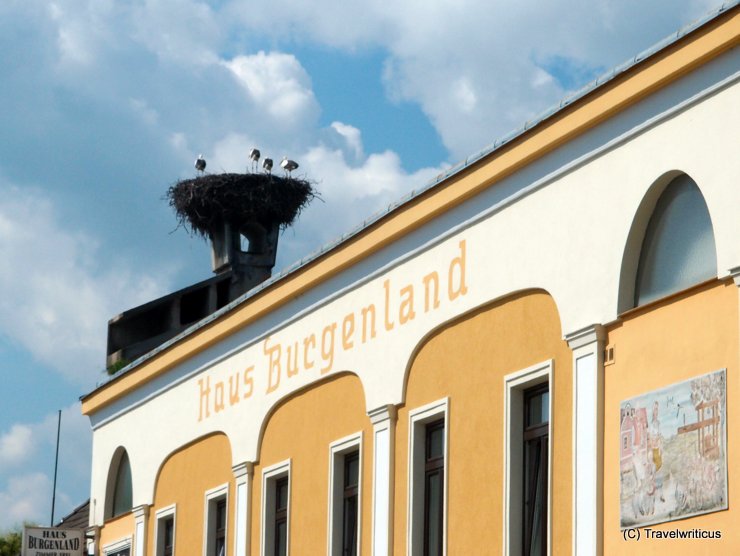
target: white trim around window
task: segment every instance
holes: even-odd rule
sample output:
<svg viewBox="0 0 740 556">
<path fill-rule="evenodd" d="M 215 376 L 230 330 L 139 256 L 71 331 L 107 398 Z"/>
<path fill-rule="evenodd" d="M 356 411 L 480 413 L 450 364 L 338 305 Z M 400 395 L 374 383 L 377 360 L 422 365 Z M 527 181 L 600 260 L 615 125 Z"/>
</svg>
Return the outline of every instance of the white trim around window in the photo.
<svg viewBox="0 0 740 556">
<path fill-rule="evenodd" d="M 357 493 L 357 522 L 358 530 L 357 555 L 359 555 L 361 540 L 362 479 L 363 473 L 362 431 L 330 443 L 329 456 L 328 531 L 328 556 L 342 556 L 342 541 L 344 474 L 344 456 L 353 452 L 358 452 L 358 461 L 359 467 Z"/>
<path fill-rule="evenodd" d="M 409 411 L 408 478 L 407 520 L 407 556 L 419 556 L 423 553 L 424 517 L 424 477 L 426 425 L 440 419 L 444 419 L 444 446 L 443 533 L 443 556 L 447 555 L 447 524 L 449 445 L 449 398 L 445 397 L 439 400 Z"/>
<path fill-rule="evenodd" d="M 290 518 L 292 485 L 291 474 L 291 459 L 287 459 L 282 462 L 272 465 L 263 469 L 261 485 L 262 491 L 261 518 L 261 543 L 260 554 L 263 556 L 270 556 L 272 553 L 274 533 L 275 501 L 274 487 L 277 480 L 288 477 L 288 485 L 286 554 L 290 554 Z"/>
<path fill-rule="evenodd" d="M 552 479 L 553 413 L 554 397 L 552 376 L 553 372 L 553 360 L 550 359 L 519 371 L 504 376 L 504 437 L 505 441 L 504 452 L 504 475 L 503 479 L 504 491 L 503 555 L 510 556 L 519 554 L 520 550 L 519 544 L 512 539 L 522 537 L 523 523 L 522 492 L 524 462 L 523 453 L 524 391 L 540 384 L 547 383 L 550 391 L 548 438 L 548 486 L 547 537 L 548 555 L 551 551 L 552 495 Z"/>
<path fill-rule="evenodd" d="M 176 518 L 176 504 L 171 505 L 160 509 L 155 512 L 154 546 L 154 552 L 155 556 L 162 556 L 164 553 L 164 524 L 167 519 L 171 518 L 173 521 L 173 554 L 176 554 L 176 529 L 177 525 Z"/>
<path fill-rule="evenodd" d="M 204 515 L 203 556 L 210 556 L 215 548 L 216 509 L 216 505 L 221 499 L 225 500 L 226 506 L 226 511 L 225 536 L 226 542 L 225 547 L 228 546 L 229 531 L 228 530 L 228 513 L 229 503 L 228 499 L 229 491 L 229 483 L 224 484 L 206 491 L 205 498 Z"/>
</svg>

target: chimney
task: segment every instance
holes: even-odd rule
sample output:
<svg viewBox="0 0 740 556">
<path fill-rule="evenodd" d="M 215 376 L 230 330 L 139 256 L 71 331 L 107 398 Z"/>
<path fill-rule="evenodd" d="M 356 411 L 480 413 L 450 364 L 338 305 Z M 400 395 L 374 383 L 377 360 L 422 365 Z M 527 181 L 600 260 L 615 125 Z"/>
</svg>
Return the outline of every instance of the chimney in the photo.
<svg viewBox="0 0 740 556">
<path fill-rule="evenodd" d="M 216 222 L 209 232 L 211 247 L 212 270 L 217 275 L 230 274 L 229 298 L 233 299 L 264 281 L 270 278 L 272 269 L 275 264 L 280 227 L 276 223 L 266 226 L 256 221 L 232 222 Z M 247 250 L 241 249 L 246 242 Z"/>
</svg>

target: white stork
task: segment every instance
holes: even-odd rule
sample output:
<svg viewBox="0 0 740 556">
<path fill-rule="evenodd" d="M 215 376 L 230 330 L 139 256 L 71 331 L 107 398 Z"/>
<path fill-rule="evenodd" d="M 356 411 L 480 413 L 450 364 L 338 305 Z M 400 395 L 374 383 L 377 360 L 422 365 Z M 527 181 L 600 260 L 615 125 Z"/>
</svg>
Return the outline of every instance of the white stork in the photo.
<svg viewBox="0 0 740 556">
<path fill-rule="evenodd" d="M 262 165 L 263 168 L 266 173 L 270 174 L 272 170 L 273 166 L 273 160 L 270 158 L 265 158 Z"/>
<path fill-rule="evenodd" d="M 197 171 L 202 175 L 204 173 L 206 166 L 206 160 L 204 159 L 202 154 L 199 154 L 197 159 L 195 161 L 194 166 Z"/>
<path fill-rule="evenodd" d="M 281 167 L 286 171 L 289 176 L 291 175 L 292 171 L 296 170 L 300 166 L 296 161 L 290 160 L 286 157 L 284 157 L 281 162 Z"/>
<path fill-rule="evenodd" d="M 252 170 L 255 171 L 257 167 L 257 165 L 261 155 L 260 150 L 256 148 L 252 148 L 249 153 L 249 157 L 252 161 Z"/>
</svg>

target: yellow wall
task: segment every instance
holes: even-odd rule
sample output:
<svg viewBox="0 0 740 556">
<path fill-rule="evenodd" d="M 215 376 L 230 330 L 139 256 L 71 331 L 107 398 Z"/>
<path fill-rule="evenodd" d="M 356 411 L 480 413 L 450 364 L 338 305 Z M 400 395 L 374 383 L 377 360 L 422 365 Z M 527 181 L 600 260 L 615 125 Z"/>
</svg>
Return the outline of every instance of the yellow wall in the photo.
<svg viewBox="0 0 740 556">
<path fill-rule="evenodd" d="M 261 493 L 262 469 L 291 458 L 289 534 L 291 556 L 311 556 L 326 554 L 327 549 L 329 457 L 329 443 L 363 430 L 362 459 L 362 482 L 361 486 L 362 506 L 361 545 L 363 554 L 370 553 L 372 482 L 372 426 L 366 414 L 364 394 L 360 381 L 355 375 L 345 374 L 320 383 L 291 397 L 280 405 L 270 417 L 262 438 L 259 463 L 254 466 L 251 523 L 251 554 L 260 555 Z"/>
<path fill-rule="evenodd" d="M 740 534 L 737 524 L 740 514 L 737 508 L 733 509 L 733 486 L 740 484 L 740 470 L 736 466 L 737 444 L 732 442 L 733 424 L 740 421 L 740 409 L 736 394 L 738 390 L 738 288 L 731 282 L 723 283 L 714 282 L 625 315 L 623 322 L 611 328 L 608 333 L 609 344 L 615 346 L 615 364 L 605 367 L 604 511 L 604 554 L 691 554 L 740 554 Z M 649 527 L 662 530 L 702 528 L 709 531 L 720 530 L 721 540 L 644 539 L 638 541 L 624 541 L 620 527 L 620 403 L 627 399 L 722 368 L 727 368 L 727 422 L 728 437 L 727 456 L 728 468 L 729 510 L 713 513 Z"/>
<path fill-rule="evenodd" d="M 132 512 L 120 516 L 106 520 L 103 528 L 101 528 L 100 537 L 100 548 L 128 537 L 133 539 L 134 529 L 134 517 Z M 100 554 L 104 554 L 101 549 Z"/>
<path fill-rule="evenodd" d="M 153 505 L 150 509 L 148 528 L 148 554 L 154 556 L 154 541 L 156 526 L 155 511 L 176 503 L 175 549 L 178 554 L 202 554 L 204 524 L 205 520 L 205 492 L 229 482 L 228 507 L 227 540 L 228 554 L 233 553 L 235 486 L 231 464 L 232 460 L 230 442 L 224 434 L 217 434 L 199 440 L 181 449 L 168 458 L 162 467 L 158 477 Z"/>
<path fill-rule="evenodd" d="M 557 310 L 551 298 L 544 292 L 528 292 L 492 305 L 447 326 L 426 342 L 413 362 L 408 379 L 406 404 L 399 409 L 396 433 L 394 554 L 406 554 L 408 435 L 408 411 L 447 396 L 449 397 L 448 532 L 447 553 L 451 555 L 474 554 L 499 554 L 502 549 L 504 475 L 503 454 L 504 376 L 549 359 L 554 359 L 553 382 L 553 429 L 550 441 L 553 445 L 552 478 L 553 506 L 552 526 L 553 554 L 567 554 L 571 548 L 571 478 L 572 412 L 571 351 L 562 338 Z"/>
</svg>

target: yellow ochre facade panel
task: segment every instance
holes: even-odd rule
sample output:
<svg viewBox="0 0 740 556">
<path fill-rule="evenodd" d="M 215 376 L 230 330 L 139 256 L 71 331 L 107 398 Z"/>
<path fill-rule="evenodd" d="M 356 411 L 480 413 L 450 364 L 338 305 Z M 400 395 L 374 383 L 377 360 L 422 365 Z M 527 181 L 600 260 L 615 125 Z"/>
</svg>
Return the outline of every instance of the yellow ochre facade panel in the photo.
<svg viewBox="0 0 740 556">
<path fill-rule="evenodd" d="M 551 441 L 554 446 L 552 467 L 553 505 L 557 510 L 552 520 L 553 554 L 566 553 L 571 543 L 571 441 L 572 431 L 571 396 L 571 351 L 562 337 L 557 310 L 551 298 L 545 292 L 523 292 L 467 315 L 434 333 L 421 348 L 411 364 L 408 379 L 406 403 L 399 408 L 396 435 L 394 554 L 404 554 L 406 550 L 407 527 L 408 457 L 409 411 L 444 397 L 449 397 L 449 449 L 447 554 L 499 553 L 502 545 L 504 482 L 504 376 L 549 359 L 553 359 L 553 428 Z"/>
<path fill-rule="evenodd" d="M 372 428 L 365 412 L 364 394 L 359 379 L 352 374 L 346 373 L 321 382 L 292 396 L 278 406 L 268 418 L 261 441 L 259 461 L 254 466 L 251 520 L 251 554 L 259 555 L 262 538 L 262 475 L 264 469 L 290 459 L 289 553 L 297 555 L 327 554 L 330 447 L 331 443 L 358 432 L 362 432 L 361 510 L 360 539 L 363 553 L 370 553 L 370 523 L 372 494 Z"/>
<path fill-rule="evenodd" d="M 231 449 L 229 440 L 224 434 L 216 434 L 195 441 L 169 457 L 163 464 L 157 480 L 153 504 L 149 512 L 148 523 L 148 554 L 155 554 L 156 511 L 175 505 L 175 550 L 179 553 L 201 554 L 204 541 L 204 527 L 206 508 L 205 492 L 223 485 L 228 485 L 228 511 L 226 515 L 231 516 L 227 525 L 227 531 L 233 531 L 234 479 L 231 467 Z"/>
<path fill-rule="evenodd" d="M 734 486 L 740 482 L 740 469 L 736 463 L 739 455 L 733 424 L 740 420 L 740 406 L 737 399 L 740 344 L 740 289 L 734 283 L 717 281 L 634 312 L 608 330 L 608 344 L 614 347 L 614 363 L 605 368 L 604 512 L 604 554 L 620 554 L 629 547 L 638 554 L 732 554 L 740 550 L 740 539 L 737 534 L 738 508 L 733 504 Z M 635 396 L 721 369 L 727 370 L 727 462 L 730 505 L 728 510 L 699 515 L 684 520 L 652 525 L 651 529 L 665 532 L 698 529 L 708 532 L 719 532 L 722 538 L 703 540 L 641 538 L 630 546 L 620 529 L 620 403 Z"/>
</svg>

